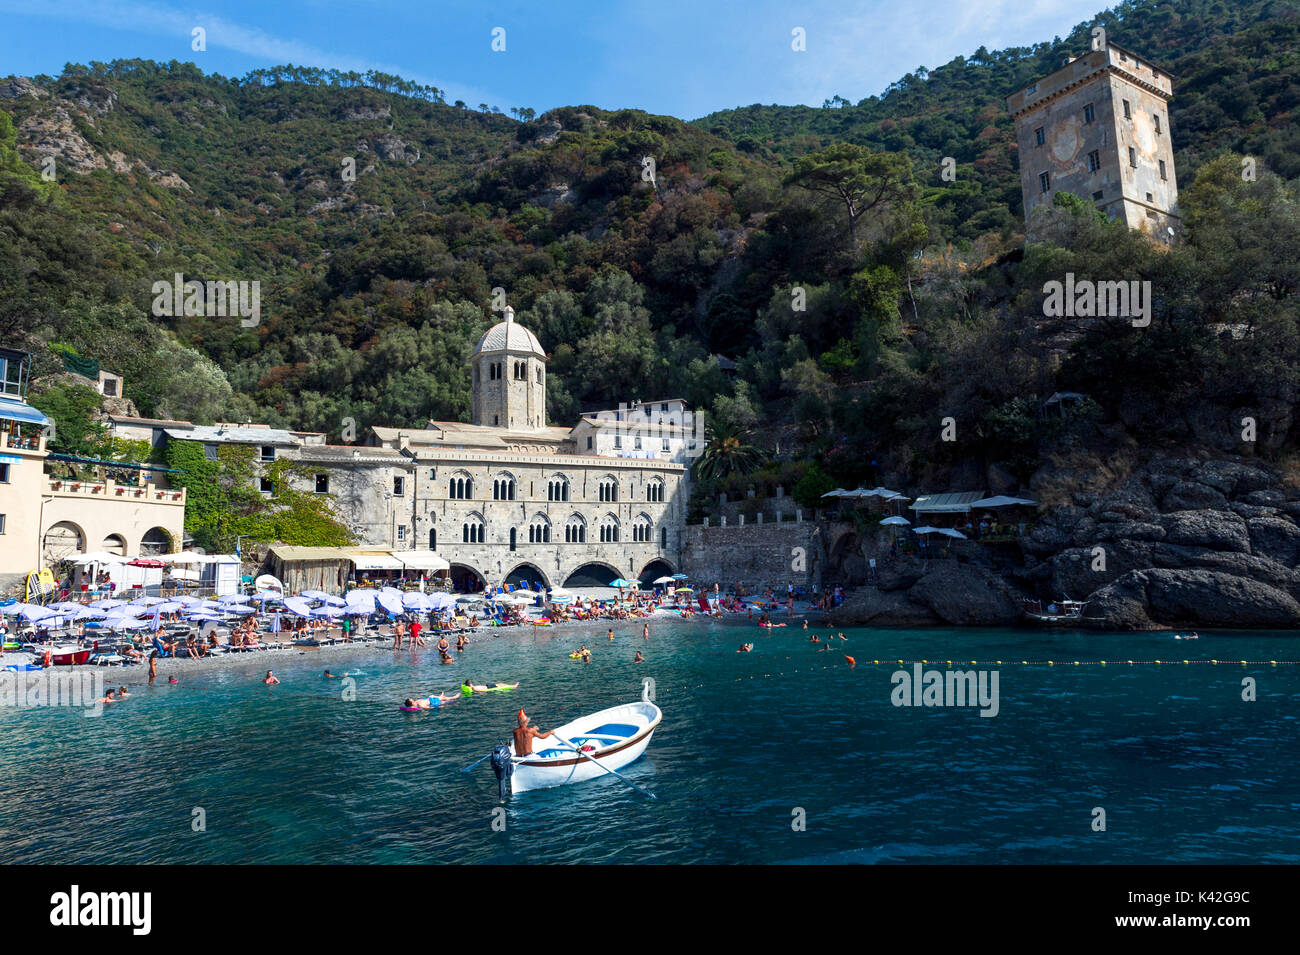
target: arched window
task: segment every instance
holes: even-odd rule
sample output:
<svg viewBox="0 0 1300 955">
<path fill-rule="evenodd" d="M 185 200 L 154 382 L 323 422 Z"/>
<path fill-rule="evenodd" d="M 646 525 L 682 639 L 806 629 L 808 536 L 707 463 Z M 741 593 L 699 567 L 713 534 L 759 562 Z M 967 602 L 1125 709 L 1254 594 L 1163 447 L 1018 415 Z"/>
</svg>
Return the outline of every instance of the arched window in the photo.
<svg viewBox="0 0 1300 955">
<path fill-rule="evenodd" d="M 462 543 L 483 543 L 485 539 L 485 524 L 481 515 L 473 514 L 462 524 Z"/>
<path fill-rule="evenodd" d="M 599 538 L 601 543 L 611 543 L 618 542 L 620 538 L 619 529 L 619 523 L 617 519 L 614 515 L 607 515 L 601 522 L 599 528 Z"/>
<path fill-rule="evenodd" d="M 601 502 L 616 502 L 618 499 L 618 484 L 616 479 L 611 476 L 600 479 L 598 487 L 598 500 Z"/>
<path fill-rule="evenodd" d="M 535 515 L 530 523 L 529 528 L 529 543 L 549 543 L 551 540 L 551 528 L 550 521 L 543 515 Z"/>
<path fill-rule="evenodd" d="M 664 481 L 660 478 L 652 478 L 647 484 L 647 501 L 654 502 L 663 502 L 665 499 L 665 486 Z"/>
<path fill-rule="evenodd" d="M 515 479 L 507 473 L 504 473 L 493 480 L 493 500 L 515 500 Z"/>
<path fill-rule="evenodd" d="M 574 514 L 566 521 L 565 530 L 565 543 L 582 543 L 586 542 L 586 522 L 580 515 Z"/>
<path fill-rule="evenodd" d="M 660 548 L 666 550 L 668 546 L 668 530 L 666 526 L 660 528 Z"/>
<path fill-rule="evenodd" d="M 547 501 L 566 502 L 569 500 L 569 482 L 567 478 L 562 475 L 554 475 L 548 480 Z"/>
<path fill-rule="evenodd" d="M 437 550 L 437 533 L 436 528 L 431 528 L 429 532 L 429 550 Z"/>
<path fill-rule="evenodd" d="M 459 472 L 449 477 L 449 488 L 448 497 L 451 499 L 468 499 L 472 498 L 472 480 L 466 472 Z"/>
<path fill-rule="evenodd" d="M 509 533 L 509 550 L 512 552 L 516 550 L 517 544 L 517 529 L 511 526 Z"/>
<path fill-rule="evenodd" d="M 633 524 L 633 542 L 650 542 L 652 538 L 653 525 L 648 515 L 642 514 L 637 517 Z"/>
</svg>

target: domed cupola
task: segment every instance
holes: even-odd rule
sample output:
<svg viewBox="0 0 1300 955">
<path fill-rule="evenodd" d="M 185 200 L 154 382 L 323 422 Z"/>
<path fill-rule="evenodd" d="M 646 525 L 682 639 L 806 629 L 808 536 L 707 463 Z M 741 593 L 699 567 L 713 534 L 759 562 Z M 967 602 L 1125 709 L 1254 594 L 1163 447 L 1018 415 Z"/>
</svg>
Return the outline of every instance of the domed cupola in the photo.
<svg viewBox="0 0 1300 955">
<path fill-rule="evenodd" d="M 546 356 L 535 334 L 514 321 L 514 309 L 505 307 L 503 321 L 491 327 L 484 335 L 473 352 L 470 360 L 473 371 L 473 419 L 475 424 L 517 431 L 539 430 L 545 427 L 545 374 Z"/>
</svg>

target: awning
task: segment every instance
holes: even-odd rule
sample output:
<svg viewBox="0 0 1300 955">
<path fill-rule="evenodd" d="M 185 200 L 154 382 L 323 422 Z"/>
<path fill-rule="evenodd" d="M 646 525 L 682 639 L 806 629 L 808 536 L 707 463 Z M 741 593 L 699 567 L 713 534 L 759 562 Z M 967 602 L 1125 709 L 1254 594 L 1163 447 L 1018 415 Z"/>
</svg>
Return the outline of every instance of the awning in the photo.
<svg viewBox="0 0 1300 955">
<path fill-rule="evenodd" d="M 935 495 L 924 495 L 917 498 L 910 508 L 919 514 L 926 513 L 967 513 L 975 501 L 983 497 L 983 491 L 973 491 L 969 492 L 958 492 Z"/>
<path fill-rule="evenodd" d="M 971 508 L 994 508 L 1014 506 L 1032 506 L 1038 503 L 1032 500 L 1001 495 L 975 501 L 971 504 Z"/>
<path fill-rule="evenodd" d="M 450 563 L 434 551 L 392 551 L 392 556 L 401 562 L 406 569 L 415 570 L 427 570 L 436 571 L 449 570 Z"/>
<path fill-rule="evenodd" d="M 50 425 L 50 420 L 39 410 L 24 402 L 0 397 L 0 419 L 5 419 L 42 426 Z"/>
<path fill-rule="evenodd" d="M 357 570 L 404 570 L 403 562 L 389 553 L 354 553 L 347 556 Z"/>
</svg>

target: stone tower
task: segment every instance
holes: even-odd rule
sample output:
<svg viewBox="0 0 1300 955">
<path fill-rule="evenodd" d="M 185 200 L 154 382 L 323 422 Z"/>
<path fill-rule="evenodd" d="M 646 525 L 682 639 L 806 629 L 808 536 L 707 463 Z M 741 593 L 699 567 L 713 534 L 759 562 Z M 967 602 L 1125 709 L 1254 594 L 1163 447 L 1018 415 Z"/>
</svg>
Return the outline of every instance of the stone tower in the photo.
<svg viewBox="0 0 1300 955">
<path fill-rule="evenodd" d="M 537 339 L 529 330 L 514 322 L 513 308 L 504 309 L 504 320 L 488 330 L 472 354 L 473 424 L 518 431 L 532 431 L 546 427 L 545 405 L 546 356 Z"/>
<path fill-rule="evenodd" d="M 1082 56 L 1070 58 L 1061 68 L 1010 96 L 1006 102 L 1015 121 L 1026 223 L 1032 239 L 1034 209 L 1051 204 L 1056 193 L 1064 191 L 1093 202 L 1109 216 L 1168 245 L 1174 241 L 1181 227 L 1167 104 L 1172 95 L 1171 76 L 1165 71 L 1115 44 L 1103 44 Z"/>
</svg>

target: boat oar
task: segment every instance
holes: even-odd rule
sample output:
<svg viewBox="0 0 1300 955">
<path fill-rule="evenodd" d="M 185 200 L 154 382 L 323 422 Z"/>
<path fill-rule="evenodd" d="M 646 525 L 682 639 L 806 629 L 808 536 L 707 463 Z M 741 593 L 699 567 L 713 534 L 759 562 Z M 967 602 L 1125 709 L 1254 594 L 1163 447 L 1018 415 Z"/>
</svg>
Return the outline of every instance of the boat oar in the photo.
<svg viewBox="0 0 1300 955">
<path fill-rule="evenodd" d="M 583 752 L 577 747 L 568 741 L 556 735 L 554 739 L 564 746 L 589 760 L 606 772 L 616 777 L 652 800 L 658 799 L 653 793 L 646 790 L 616 771 L 606 766 L 593 756 Z"/>
<path fill-rule="evenodd" d="M 491 757 L 492 753 L 490 753 L 479 759 L 469 766 L 461 770 L 463 772 L 468 772 L 485 760 Z"/>
</svg>

